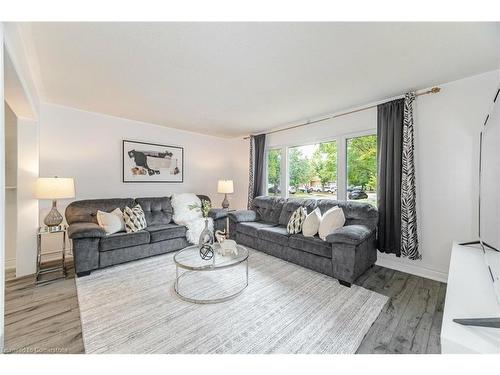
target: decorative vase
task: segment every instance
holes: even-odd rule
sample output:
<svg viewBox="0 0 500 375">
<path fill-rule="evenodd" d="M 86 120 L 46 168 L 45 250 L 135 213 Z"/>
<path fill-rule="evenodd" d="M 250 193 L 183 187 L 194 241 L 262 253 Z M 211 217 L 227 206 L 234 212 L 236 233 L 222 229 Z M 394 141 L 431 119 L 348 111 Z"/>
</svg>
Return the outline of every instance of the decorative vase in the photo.
<svg viewBox="0 0 500 375">
<path fill-rule="evenodd" d="M 205 227 L 201 233 L 200 237 L 199 238 L 199 245 L 201 246 L 208 243 L 209 244 L 213 244 L 214 240 L 214 236 L 212 232 L 208 227 L 208 218 L 205 218 Z"/>
<path fill-rule="evenodd" d="M 212 232 L 208 227 L 208 218 L 205 218 L 205 227 L 201 233 L 199 239 L 200 257 L 205 260 L 208 260 L 212 258 L 214 254 L 213 250 L 214 236 Z"/>
</svg>

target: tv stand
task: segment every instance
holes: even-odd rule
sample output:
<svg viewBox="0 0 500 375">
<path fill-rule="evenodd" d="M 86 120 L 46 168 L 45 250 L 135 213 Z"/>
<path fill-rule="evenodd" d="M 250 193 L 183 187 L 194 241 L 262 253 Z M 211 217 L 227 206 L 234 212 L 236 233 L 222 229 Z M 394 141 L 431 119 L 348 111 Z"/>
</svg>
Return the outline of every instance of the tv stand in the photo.
<svg viewBox="0 0 500 375">
<path fill-rule="evenodd" d="M 452 249 L 441 333 L 441 347 L 442 353 L 500 353 L 500 329 L 491 327 L 477 326 L 471 326 L 470 323 L 480 323 L 475 319 L 485 319 L 484 322 L 491 323 L 491 318 L 500 318 L 500 304 L 497 300 L 493 285 L 484 260 L 484 255 L 480 248 L 473 252 L 469 247 L 454 243 Z M 453 321 L 459 318 L 459 322 Z"/>
</svg>

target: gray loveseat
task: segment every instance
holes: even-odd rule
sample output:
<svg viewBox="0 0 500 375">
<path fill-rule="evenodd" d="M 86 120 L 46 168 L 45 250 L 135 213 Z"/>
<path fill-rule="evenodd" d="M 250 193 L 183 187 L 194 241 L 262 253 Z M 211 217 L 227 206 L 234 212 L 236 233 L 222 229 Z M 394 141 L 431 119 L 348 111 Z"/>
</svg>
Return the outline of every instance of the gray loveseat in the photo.
<svg viewBox="0 0 500 375">
<path fill-rule="evenodd" d="M 376 238 L 376 229 L 378 218 L 377 209 L 368 203 L 349 201 L 339 201 L 327 199 L 287 199 L 263 196 L 253 199 L 251 210 L 236 211 L 228 214 L 230 221 L 230 236 L 239 243 L 336 278 L 343 285 L 351 287 L 351 283 L 375 263 L 377 259 Z M 335 205 L 343 209 L 346 219 L 345 226 L 328 235 L 325 242 L 317 236 L 313 237 L 306 237 L 301 234 L 288 235 L 286 226 L 292 214 L 300 205 L 306 207 L 308 214 L 318 206 L 322 214 Z"/>
<path fill-rule="evenodd" d="M 78 277 L 88 275 L 93 270 L 142 258 L 179 250 L 189 245 L 186 236 L 186 227 L 175 224 L 172 220 L 173 210 L 169 197 L 160 197 L 156 198 L 125 198 L 86 200 L 76 201 L 67 206 L 65 214 L 68 225 L 68 234 L 73 242 L 73 251 L 75 270 Z M 126 206 L 132 207 L 139 203 L 145 214 L 147 229 L 132 233 L 121 232 L 107 236 L 105 232 L 97 223 L 96 214 L 98 210 L 109 212 L 118 207 L 123 211 Z M 215 229 L 225 228 L 226 218 L 217 211 L 221 210 L 214 210 L 214 225 Z M 211 200 L 207 197 L 199 195 L 200 199 Z"/>
</svg>

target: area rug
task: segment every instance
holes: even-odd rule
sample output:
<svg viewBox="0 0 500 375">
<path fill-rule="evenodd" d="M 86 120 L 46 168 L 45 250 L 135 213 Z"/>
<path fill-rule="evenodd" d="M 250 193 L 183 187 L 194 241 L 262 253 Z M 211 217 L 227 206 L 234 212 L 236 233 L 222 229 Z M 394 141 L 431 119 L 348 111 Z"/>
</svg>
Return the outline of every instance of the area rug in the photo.
<svg viewBox="0 0 500 375">
<path fill-rule="evenodd" d="M 76 279 L 85 353 L 355 353 L 365 335 L 387 301 L 387 297 L 354 285 L 350 288 L 341 286 L 335 279 L 254 250 L 250 250 L 249 265 L 249 286 L 238 297 L 222 303 L 205 305 L 195 304 L 179 299 L 173 288 L 175 277 L 175 267 L 171 253 L 96 271 L 89 276 Z M 214 287 L 207 283 L 199 282 L 200 294 Z"/>
</svg>

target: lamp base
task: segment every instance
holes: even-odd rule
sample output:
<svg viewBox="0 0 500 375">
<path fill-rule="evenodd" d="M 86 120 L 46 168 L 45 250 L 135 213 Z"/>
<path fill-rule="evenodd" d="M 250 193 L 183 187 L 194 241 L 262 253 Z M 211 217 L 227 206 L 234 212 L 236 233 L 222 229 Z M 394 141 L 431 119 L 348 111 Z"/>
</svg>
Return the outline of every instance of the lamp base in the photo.
<svg viewBox="0 0 500 375">
<path fill-rule="evenodd" d="M 226 193 L 224 199 L 222 203 L 222 208 L 224 209 L 228 209 L 229 207 L 229 202 L 227 198 L 227 194 Z"/>
<path fill-rule="evenodd" d="M 44 224 L 49 227 L 54 227 L 58 226 L 62 223 L 63 219 L 62 215 L 61 215 L 57 209 L 56 203 L 55 199 L 52 204 L 52 208 L 51 210 L 44 219 Z"/>
</svg>

